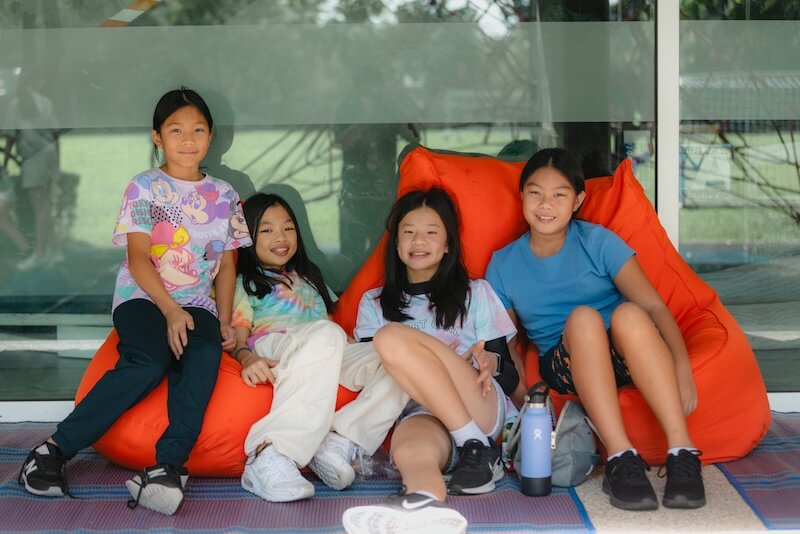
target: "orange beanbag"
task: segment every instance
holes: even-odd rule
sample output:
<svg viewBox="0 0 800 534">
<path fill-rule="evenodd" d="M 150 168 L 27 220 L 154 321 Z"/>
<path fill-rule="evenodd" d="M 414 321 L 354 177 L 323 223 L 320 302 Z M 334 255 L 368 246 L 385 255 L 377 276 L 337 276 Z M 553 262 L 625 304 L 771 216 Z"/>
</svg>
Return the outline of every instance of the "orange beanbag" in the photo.
<svg viewBox="0 0 800 534">
<path fill-rule="evenodd" d="M 272 385 L 262 385 L 252 388 L 245 385 L 240 376 L 241 365 L 227 354 L 223 354 L 216 384 L 205 415 L 202 429 L 186 465 L 192 476 L 241 476 L 245 463 L 244 442 L 251 425 L 268 414 L 271 406 L 273 391 Z M 166 406 L 167 388 L 166 379 L 140 402 L 127 410 L 93 446 L 98 452 L 116 464 L 136 470 L 155 464 L 155 444 L 168 425 Z M 116 349 L 119 338 L 113 330 L 90 363 L 78 387 L 75 400 L 78 404 L 105 372 L 113 368 L 119 357 Z M 337 408 L 355 398 L 355 393 L 340 386 L 337 402 Z"/>
<path fill-rule="evenodd" d="M 633 174 L 630 161 L 625 160 L 612 177 L 591 179 L 586 182 L 587 196 L 580 213 L 582 219 L 601 224 L 614 231 L 637 251 L 637 257 L 647 275 L 675 317 L 686 342 L 698 391 L 698 409 L 687 418 L 690 433 L 705 462 L 727 461 L 747 454 L 765 434 L 770 422 L 770 414 L 765 387 L 755 358 L 741 329 L 720 301 L 714 290 L 702 281 L 682 259 L 669 240 L 642 188 Z M 518 182 L 523 163 L 508 163 L 495 158 L 435 152 L 421 146 L 407 152 L 401 163 L 398 196 L 412 189 L 439 186 L 448 191 L 457 202 L 462 220 L 461 236 L 466 264 L 472 277 L 482 277 L 492 252 L 521 235 L 528 228 L 521 214 Z M 649 463 L 662 464 L 667 450 L 665 437 L 653 414 L 636 388 L 622 388 L 619 395 L 626 430 L 634 445 Z M 371 255 L 339 300 L 335 320 L 348 332 L 352 332 L 359 300 L 364 291 L 382 284 L 384 237 L 376 251 Z M 526 385 L 539 381 L 538 356 L 531 343 L 526 356 Z M 555 394 L 557 405 L 567 397 Z"/>
</svg>

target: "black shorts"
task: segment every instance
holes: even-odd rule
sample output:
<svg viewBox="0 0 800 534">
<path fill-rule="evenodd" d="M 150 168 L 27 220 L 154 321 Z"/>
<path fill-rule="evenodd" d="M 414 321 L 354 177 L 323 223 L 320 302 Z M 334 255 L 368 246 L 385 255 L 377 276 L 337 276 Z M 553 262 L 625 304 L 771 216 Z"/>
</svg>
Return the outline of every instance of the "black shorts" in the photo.
<svg viewBox="0 0 800 534">
<path fill-rule="evenodd" d="M 570 356 L 563 342 L 563 335 L 557 344 L 546 352 L 539 360 L 541 378 L 555 391 L 562 394 L 576 394 L 570 367 Z M 610 329 L 608 333 L 609 339 L 610 355 L 617 387 L 621 387 L 632 384 L 632 379 L 625 363 L 616 352 L 611 341 Z"/>
</svg>

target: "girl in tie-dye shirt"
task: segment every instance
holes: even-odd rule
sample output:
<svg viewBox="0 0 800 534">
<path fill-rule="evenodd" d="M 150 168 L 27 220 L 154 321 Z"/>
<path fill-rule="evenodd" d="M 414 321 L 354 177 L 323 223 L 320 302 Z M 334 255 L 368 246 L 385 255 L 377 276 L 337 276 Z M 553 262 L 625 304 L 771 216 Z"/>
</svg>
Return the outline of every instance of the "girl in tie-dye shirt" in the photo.
<svg viewBox="0 0 800 534">
<path fill-rule="evenodd" d="M 412 397 L 399 419 L 392 438 L 391 456 L 401 474 L 404 490 L 381 504 L 349 508 L 342 516 L 347 533 L 371 532 L 374 525 L 393 525 L 397 531 L 464 532 L 468 523 L 460 513 L 443 505 L 447 494 L 477 494 L 492 491 L 503 472 L 498 449 L 494 443 L 504 423 L 507 400 L 503 388 L 512 393 L 518 384 L 518 373 L 508 344 L 517 332 L 499 299 L 485 280 L 470 280 L 461 256 L 458 216 L 454 202 L 443 189 L 434 188 L 409 192 L 396 202 L 389 217 L 383 287 L 365 292 L 360 303 L 355 335 L 359 339 L 372 338 L 389 375 Z M 446 486 L 443 473 L 451 475 Z"/>
<path fill-rule="evenodd" d="M 250 387 L 271 383 L 275 390 L 269 414 L 253 425 L 244 444 L 248 458 L 242 477 L 242 487 L 269 501 L 282 502 L 308 498 L 314 494 L 314 486 L 301 475 L 298 468 L 307 465 L 330 487 L 341 490 L 353 482 L 355 473 L 351 464 L 357 454 L 372 454 L 380 446 L 408 398 L 385 371 L 371 342 L 349 343 L 343 329 L 327 319 L 334 303 L 319 269 L 307 256 L 293 210 L 280 196 L 260 193 L 246 200 L 244 211 L 254 244 L 240 251 L 237 266 L 238 276 L 234 300 L 233 325 L 236 331 L 236 349 L 233 354 L 242 365 L 241 378 Z M 334 412 L 339 384 L 352 391 L 359 391 L 357 398 Z"/>
</svg>

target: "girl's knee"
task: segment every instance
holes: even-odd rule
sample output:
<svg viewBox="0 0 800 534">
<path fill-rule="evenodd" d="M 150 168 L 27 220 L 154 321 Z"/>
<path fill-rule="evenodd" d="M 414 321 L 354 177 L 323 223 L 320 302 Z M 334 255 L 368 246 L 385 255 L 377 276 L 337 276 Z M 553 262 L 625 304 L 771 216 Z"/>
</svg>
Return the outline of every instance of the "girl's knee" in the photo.
<svg viewBox="0 0 800 534">
<path fill-rule="evenodd" d="M 617 307 L 612 313 L 610 321 L 612 331 L 616 332 L 625 331 L 638 331 L 653 325 L 652 320 L 645 310 L 633 302 L 624 302 Z"/>
<path fill-rule="evenodd" d="M 347 336 L 343 329 L 335 322 L 323 319 L 310 323 L 312 335 L 317 335 L 322 336 L 326 339 L 340 339 L 346 342 Z"/>
<path fill-rule="evenodd" d="M 587 306 L 577 306 L 570 314 L 566 322 L 564 333 L 567 335 L 572 332 L 579 332 L 583 335 L 590 333 L 605 333 L 605 325 L 602 317 L 598 311 L 591 307 Z"/>
<path fill-rule="evenodd" d="M 373 345 L 384 363 L 390 363 L 396 360 L 399 355 L 403 353 L 401 349 L 407 341 L 407 327 L 396 323 L 391 323 L 384 326 L 377 331 L 373 338 Z"/>
</svg>

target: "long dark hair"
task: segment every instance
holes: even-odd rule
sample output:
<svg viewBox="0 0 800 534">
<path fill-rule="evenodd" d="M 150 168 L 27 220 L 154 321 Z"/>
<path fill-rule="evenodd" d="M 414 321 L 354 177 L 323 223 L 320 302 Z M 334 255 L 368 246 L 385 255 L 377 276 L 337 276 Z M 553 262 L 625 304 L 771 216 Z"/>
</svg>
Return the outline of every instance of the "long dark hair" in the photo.
<svg viewBox="0 0 800 534">
<path fill-rule="evenodd" d="M 272 292 L 275 285 L 281 283 L 291 287 L 291 281 L 286 272 L 295 271 L 298 275 L 315 288 L 322 298 L 329 313 L 333 310 L 334 305 L 320 270 L 317 265 L 310 260 L 306 252 L 295 214 L 287 202 L 281 197 L 275 194 L 257 193 L 247 199 L 244 203 L 243 210 L 253 244 L 248 247 L 240 249 L 238 254 L 237 271 L 243 278 L 243 286 L 247 293 L 260 299 Z M 277 205 L 282 206 L 287 212 L 296 228 L 297 244 L 297 251 L 284 267 L 285 272 L 262 268 L 256 253 L 256 245 L 258 238 L 258 229 L 261 218 L 267 209 Z"/>
<path fill-rule="evenodd" d="M 444 255 L 438 269 L 429 283 L 428 297 L 430 301 L 430 308 L 435 314 L 437 328 L 452 328 L 458 320 L 462 324 L 467 311 L 467 300 L 470 294 L 468 273 L 462 261 L 459 233 L 459 220 L 455 204 L 446 192 L 438 187 L 425 190 L 413 190 L 396 201 L 390 213 L 387 223 L 389 238 L 386 248 L 385 259 L 385 282 L 380 297 L 380 301 L 384 316 L 387 320 L 400 322 L 413 319 L 405 311 L 411 298 L 405 291 L 409 286 L 406 266 L 400 259 L 397 251 L 399 223 L 412 210 L 422 207 L 430 207 L 440 216 L 446 232 L 448 252 Z"/>
</svg>

